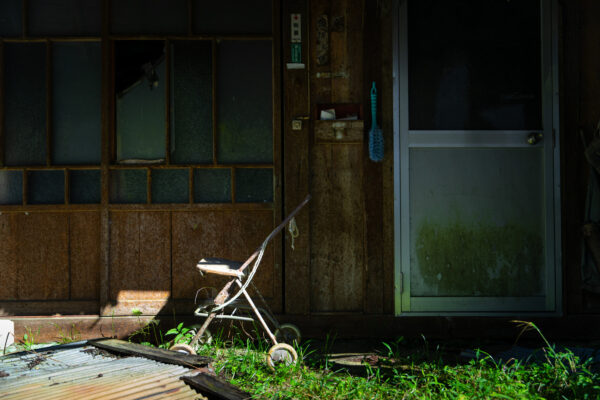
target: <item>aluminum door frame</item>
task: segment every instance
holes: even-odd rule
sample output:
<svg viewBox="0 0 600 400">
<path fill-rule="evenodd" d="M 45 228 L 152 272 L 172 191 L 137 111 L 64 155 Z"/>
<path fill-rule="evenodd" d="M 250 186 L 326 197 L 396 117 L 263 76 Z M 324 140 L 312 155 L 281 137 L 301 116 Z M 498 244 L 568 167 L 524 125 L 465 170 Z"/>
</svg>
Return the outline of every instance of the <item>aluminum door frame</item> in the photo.
<svg viewBox="0 0 600 400">
<path fill-rule="evenodd" d="M 532 131 L 418 131 L 417 135 L 409 132 L 408 65 L 407 0 L 394 0 L 394 17 L 393 42 L 394 162 L 394 308 L 396 316 L 472 315 L 515 316 L 519 315 L 536 316 L 562 315 L 562 267 L 561 240 L 559 106 L 558 45 L 558 0 L 540 0 L 541 38 L 542 119 L 544 136 L 544 192 L 546 203 L 545 254 L 546 268 L 545 296 L 539 298 L 491 297 L 428 297 L 410 298 L 410 260 L 409 159 L 409 148 L 436 147 L 440 148 L 459 147 L 476 147 L 501 148 L 530 147 L 524 144 L 524 137 Z M 508 307 L 520 311 L 505 311 Z"/>
</svg>

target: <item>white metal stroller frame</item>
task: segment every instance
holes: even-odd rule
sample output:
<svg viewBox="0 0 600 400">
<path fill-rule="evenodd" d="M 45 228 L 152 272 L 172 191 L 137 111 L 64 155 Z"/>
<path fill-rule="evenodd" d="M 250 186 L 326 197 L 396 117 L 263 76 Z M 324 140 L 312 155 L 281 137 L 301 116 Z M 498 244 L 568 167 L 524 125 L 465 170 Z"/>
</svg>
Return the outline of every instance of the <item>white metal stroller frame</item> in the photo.
<svg viewBox="0 0 600 400">
<path fill-rule="evenodd" d="M 275 317 L 268 309 L 265 302 L 266 308 L 257 307 L 248 292 L 248 287 L 257 271 L 269 243 L 295 216 L 309 201 L 312 196 L 308 196 L 269 234 L 260 247 L 255 250 L 244 263 L 218 258 L 204 258 L 196 265 L 201 274 L 206 273 L 233 277 L 214 298 L 207 301 L 195 310 L 195 316 L 207 318 L 206 319 L 189 344 L 193 347 L 206 332 L 213 319 L 229 319 L 245 321 L 255 321 L 252 317 L 234 315 L 237 309 L 242 309 L 253 313 L 259 321 L 273 344 L 267 355 L 267 361 L 270 367 L 282 362 L 288 364 L 297 361 L 297 354 L 293 347 L 285 343 L 279 343 L 277 339 L 278 333 L 291 332 L 294 340 L 300 341 L 300 332 L 296 327 L 290 324 L 279 324 Z M 265 317 L 271 322 L 276 329 L 276 335 L 271 330 L 266 322 Z M 231 288 L 234 284 L 238 286 L 237 293 L 230 295 Z M 237 299 L 243 295 L 248 304 L 242 303 Z M 233 312 L 229 314 L 224 312 L 229 307 L 233 307 Z M 262 301 L 264 301 L 258 289 L 254 288 Z M 245 274 L 245 271 L 252 264 L 249 274 Z"/>
</svg>

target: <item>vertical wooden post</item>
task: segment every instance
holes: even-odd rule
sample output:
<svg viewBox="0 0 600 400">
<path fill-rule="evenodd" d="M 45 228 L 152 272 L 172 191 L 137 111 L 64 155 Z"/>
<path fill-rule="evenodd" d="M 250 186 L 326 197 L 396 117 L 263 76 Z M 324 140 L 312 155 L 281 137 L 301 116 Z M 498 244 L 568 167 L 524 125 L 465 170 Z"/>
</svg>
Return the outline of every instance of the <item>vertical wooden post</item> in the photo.
<svg viewBox="0 0 600 400">
<path fill-rule="evenodd" d="M 296 117 L 310 116 L 308 91 L 309 37 L 308 23 L 309 19 L 307 0 L 291 0 L 282 2 L 281 25 L 282 29 L 283 69 L 283 155 L 284 216 L 288 214 L 302 201 L 309 191 L 309 121 L 303 119 L 301 130 L 292 130 L 292 122 Z M 310 310 L 310 225 L 308 208 L 295 217 L 301 234 L 295 241 L 295 250 L 290 249 L 287 236 L 284 244 L 284 309 L 287 314 L 307 314 Z M 305 69 L 287 69 L 286 65 L 291 62 L 291 13 L 301 13 L 302 45 L 302 61 L 305 65 Z"/>
<path fill-rule="evenodd" d="M 109 304 L 109 276 L 110 260 L 109 253 L 110 249 L 109 242 L 110 244 L 109 197 L 109 170 L 111 146 L 110 136 L 112 133 L 112 112 L 111 108 L 112 80 L 111 44 L 109 38 L 109 25 L 110 11 L 109 0 L 103 0 L 102 5 L 102 31 L 101 35 L 102 67 L 102 90 L 101 113 L 102 120 L 101 125 L 101 205 L 100 232 L 100 278 L 99 290 L 100 308 L 99 312 L 102 316 L 106 308 Z"/>
</svg>

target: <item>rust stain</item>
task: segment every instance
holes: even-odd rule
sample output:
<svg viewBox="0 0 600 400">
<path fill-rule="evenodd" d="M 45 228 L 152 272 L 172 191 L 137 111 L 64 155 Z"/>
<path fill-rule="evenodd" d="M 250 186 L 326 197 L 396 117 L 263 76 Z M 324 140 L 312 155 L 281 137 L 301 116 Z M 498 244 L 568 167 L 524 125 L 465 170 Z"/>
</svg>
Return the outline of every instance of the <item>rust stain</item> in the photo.
<svg viewBox="0 0 600 400">
<path fill-rule="evenodd" d="M 259 246 L 273 228 L 273 211 L 223 211 L 179 212 L 173 213 L 173 294 L 176 299 L 189 299 L 194 297 L 197 290 L 204 287 L 215 288 L 217 293 L 226 282 L 222 277 L 208 275 L 201 277 L 196 268 L 196 264 L 201 258 L 213 256 L 243 261 Z M 269 248 L 254 281 L 263 295 L 269 297 L 273 295 L 273 249 Z"/>
<path fill-rule="evenodd" d="M 129 300 L 162 300 L 168 298 L 170 293 L 170 217 L 168 212 L 117 212 L 111 213 L 110 266 L 110 299 Z"/>
<path fill-rule="evenodd" d="M 18 283 L 18 299 L 23 300 L 39 300 L 56 299 L 67 300 L 69 295 L 68 256 L 68 215 L 63 213 L 30 213 L 17 215 L 17 240 L 18 246 L 17 253 L 19 258 Z"/>
<path fill-rule="evenodd" d="M 99 287 L 98 280 L 100 268 L 100 216 L 99 212 L 82 212 L 78 213 L 72 213 L 69 218 L 70 267 L 71 275 L 71 299 L 78 300 L 95 300 L 99 299 Z"/>
<path fill-rule="evenodd" d="M 0 275 L 2 278 L 2 283 L 0 286 L 0 299 L 5 300 L 13 300 L 17 299 L 17 272 L 19 268 L 17 253 L 16 214 L 4 214 L 0 216 L 0 236 L 3 240 L 0 240 Z"/>
</svg>

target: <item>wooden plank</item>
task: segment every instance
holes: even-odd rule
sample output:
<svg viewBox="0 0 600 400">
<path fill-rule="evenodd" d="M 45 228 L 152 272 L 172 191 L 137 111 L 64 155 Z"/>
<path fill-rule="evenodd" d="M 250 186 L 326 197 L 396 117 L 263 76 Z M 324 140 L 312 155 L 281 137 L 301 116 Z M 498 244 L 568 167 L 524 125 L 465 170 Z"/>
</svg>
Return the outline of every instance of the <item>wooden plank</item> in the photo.
<svg viewBox="0 0 600 400">
<path fill-rule="evenodd" d="M 207 211 L 205 212 L 174 212 L 172 218 L 173 299 L 193 299 L 198 289 L 207 288 L 200 298 L 206 297 L 212 291 L 216 294 L 224 284 L 224 280 L 217 277 L 207 275 L 203 278 L 195 267 L 200 259 L 207 257 L 219 257 L 232 259 L 232 254 L 228 239 L 232 221 L 232 213 L 220 211 Z"/>
<path fill-rule="evenodd" d="M 130 356 L 141 357 L 168 364 L 172 364 L 187 367 L 203 367 L 212 362 L 212 358 L 204 356 L 193 355 L 167 350 L 145 346 L 116 339 L 107 339 L 105 340 L 98 340 L 90 341 L 89 344 L 95 347 L 100 348 L 118 354 L 122 354 Z"/>
<path fill-rule="evenodd" d="M 281 0 L 274 0 L 272 12 L 273 52 L 273 138 L 274 152 L 273 156 L 274 192 L 273 200 L 274 204 L 274 212 L 271 217 L 273 221 L 273 227 L 279 225 L 283 217 L 283 162 L 282 97 L 282 38 L 280 34 L 282 28 L 281 21 Z M 283 241 L 284 233 L 274 238 L 271 244 L 271 248 L 273 260 L 265 265 L 272 265 L 272 283 L 269 285 L 271 289 L 271 307 L 279 312 L 283 310 Z"/>
<path fill-rule="evenodd" d="M 250 214 L 242 212 L 237 212 L 233 214 L 234 222 L 232 229 L 230 238 L 232 247 L 232 255 L 234 260 L 245 261 L 252 253 L 255 249 L 259 247 L 269 234 L 275 227 L 273 213 L 254 213 Z M 274 312 L 281 312 L 281 294 L 274 291 L 274 282 L 278 280 L 281 281 L 281 268 L 274 269 L 274 257 L 275 243 L 271 242 L 267 248 L 254 278 L 253 283 L 259 290 L 264 297 L 273 299 L 271 306 Z"/>
<path fill-rule="evenodd" d="M 348 9 L 349 5 L 349 0 L 331 0 L 330 48 L 331 66 L 332 80 L 331 78 L 332 92 L 331 96 L 333 103 L 345 103 L 350 102 L 350 88 L 349 63 L 357 61 L 348 59 L 347 49 L 350 45 L 347 39 L 347 35 L 348 13 L 353 11 Z"/>
<path fill-rule="evenodd" d="M 170 295 L 170 221 L 169 214 L 164 212 L 148 212 L 142 213 L 116 212 L 111 214 L 111 234 L 110 247 L 111 251 L 110 278 L 110 299 L 115 300 L 156 300 L 167 299 Z"/>
<path fill-rule="evenodd" d="M 209 375 L 204 373 L 201 373 L 194 376 L 184 376 L 180 378 L 187 384 L 202 394 L 210 396 L 211 399 L 226 400 L 237 400 L 248 399 L 253 396 L 249 393 L 241 390 L 235 386 L 218 377 Z"/>
<path fill-rule="evenodd" d="M 178 299 L 193 299 L 198 289 L 207 288 L 201 294 L 200 298 L 204 298 L 211 294 L 216 294 L 229 279 L 211 274 L 207 274 L 202 278 L 196 267 L 197 262 L 202 258 L 211 257 L 218 257 L 238 261 L 245 261 L 251 254 L 263 241 L 273 228 L 273 211 L 239 211 L 230 212 L 173 213 L 173 298 Z M 271 298 L 271 306 L 278 310 L 277 305 L 281 300 L 280 292 L 274 290 L 276 280 L 279 273 L 274 265 L 274 250 L 272 244 L 266 253 L 253 282 L 259 289 L 264 297 Z"/>
<path fill-rule="evenodd" d="M 18 293 L 17 291 L 18 285 L 17 281 L 18 277 L 17 271 L 20 270 L 20 261 L 17 255 L 17 216 L 14 214 L 3 214 L 0 217 L 0 236 L 3 240 L 0 240 L 0 274 L 2 282 L 0 286 L 0 300 L 13 300 L 17 299 Z M 2 306 L 0 306 L 0 310 L 3 310 Z"/>
<path fill-rule="evenodd" d="M 388 72 L 393 70 L 393 38 L 394 8 L 391 0 L 382 0 L 379 17 L 381 26 L 380 36 L 381 46 L 381 63 L 380 67 L 381 87 L 379 91 L 381 107 L 380 115 L 385 147 L 382 168 L 382 219 L 383 237 L 381 245 L 382 253 L 383 304 L 383 312 L 389 314 L 394 313 L 394 217 L 394 173 L 393 162 L 394 158 L 393 143 L 393 118 L 394 114 L 393 97 L 393 76 Z M 365 207 L 372 212 L 371 207 L 377 207 L 376 204 L 367 203 Z M 374 223 L 376 223 L 377 216 L 373 216 Z M 377 249 L 370 254 L 377 254 Z M 369 94 L 368 90 L 365 95 Z"/>
<path fill-rule="evenodd" d="M 362 311 L 363 305 L 364 253 L 364 218 L 362 213 L 364 201 L 362 190 L 363 160 L 362 150 L 359 146 L 320 145 L 314 147 L 312 153 L 313 169 L 312 184 L 313 200 L 311 208 L 311 219 L 313 223 L 311 239 L 311 295 L 312 311 Z"/>
<path fill-rule="evenodd" d="M 101 43 L 102 59 L 102 87 L 101 110 L 101 217 L 100 226 L 100 254 L 99 285 L 100 307 L 99 313 L 103 314 L 103 307 L 109 303 L 110 291 L 109 285 L 110 275 L 110 229 L 109 196 L 109 166 L 111 159 L 111 145 L 114 129 L 114 105 L 113 100 L 114 76 L 112 60 L 113 44 L 109 39 L 110 29 L 110 2 L 102 1 L 102 39 Z"/>
<path fill-rule="evenodd" d="M 109 246 L 110 250 L 109 284 L 109 299 L 113 301 L 117 299 L 122 288 L 126 286 L 130 287 L 136 282 L 136 276 L 131 271 L 139 264 L 139 213 L 135 212 L 110 212 L 110 242 Z"/>
<path fill-rule="evenodd" d="M 25 213 L 17 216 L 17 251 L 20 267 L 17 273 L 18 299 L 23 300 L 67 300 L 69 295 L 68 218 L 67 214 L 53 213 Z"/>
<path fill-rule="evenodd" d="M 29 316 L 84 315 L 93 315 L 97 314 L 99 305 L 98 301 L 80 301 L 66 300 L 62 301 L 58 300 L 29 300 L 25 301 L 0 301 L 0 317 L 9 316 Z"/>
<path fill-rule="evenodd" d="M 311 104 L 327 104 L 332 103 L 331 90 L 331 51 L 330 40 L 331 18 L 331 0 L 310 0 L 311 20 L 310 30 L 311 45 L 310 64 L 311 68 L 310 91 L 310 98 Z"/>
<path fill-rule="evenodd" d="M 368 146 L 364 146 L 365 165 L 363 183 L 365 198 L 365 255 L 366 259 L 364 309 L 368 313 L 382 313 L 384 309 L 384 296 L 383 235 L 384 225 L 393 225 L 393 217 L 387 220 L 383 218 L 383 190 L 382 163 L 376 163 L 368 160 Z M 370 62 L 364 64 L 364 92 L 367 112 L 365 116 L 366 126 L 371 127 L 370 96 L 371 81 L 375 81 L 379 90 L 378 102 L 386 91 L 382 87 L 382 78 L 385 74 L 381 65 L 383 58 L 382 15 L 377 12 L 380 3 L 366 2 L 364 15 L 365 21 L 364 52 L 369 55 Z M 378 125 L 381 126 L 381 120 L 390 119 L 391 115 L 382 113 L 383 105 L 380 101 L 378 113 L 379 117 Z M 393 65 L 387 65 L 390 71 Z"/>
<path fill-rule="evenodd" d="M 329 121 L 324 121 L 318 120 L 314 122 L 315 143 L 325 142 L 348 143 L 362 143 L 364 135 L 364 121 L 337 121 L 333 120 Z"/>
<path fill-rule="evenodd" d="M 283 75 L 283 106 L 284 110 L 283 121 L 283 158 L 285 162 L 283 169 L 284 182 L 283 197 L 284 208 L 283 215 L 289 214 L 306 196 L 309 192 L 309 145 L 310 141 L 309 124 L 304 122 L 301 130 L 296 131 L 292 130 L 292 120 L 297 117 L 310 115 L 308 92 L 309 86 L 307 69 L 293 70 L 285 69 Z M 302 233 L 295 241 L 295 250 L 290 249 L 290 237 L 286 232 L 284 251 L 285 256 L 284 279 L 284 309 L 286 313 L 302 314 L 310 311 L 310 251 L 309 247 L 311 231 L 308 212 L 303 211 L 296 218 L 297 225 Z M 291 62 L 290 29 L 290 13 L 301 13 L 303 38 L 302 47 L 302 60 L 305 64 L 309 64 L 308 51 L 308 13 L 307 0 L 290 0 L 282 3 L 283 33 L 283 57 L 284 63 Z"/>
<path fill-rule="evenodd" d="M 345 0 L 346 4 L 344 6 L 346 10 L 346 59 L 345 64 L 348 75 L 347 79 L 348 90 L 346 102 L 355 103 L 362 103 L 368 96 L 369 92 L 363 92 L 363 52 L 364 20 L 365 0 Z M 371 49 L 367 48 L 365 54 L 369 54 L 369 63 L 374 64 L 379 64 L 373 62 Z"/>
<path fill-rule="evenodd" d="M 100 212 L 84 212 L 82 213 L 74 213 L 69 216 L 70 258 L 71 274 L 70 285 L 71 299 L 80 300 L 99 300 L 99 284 L 98 277 L 100 273 Z"/>
</svg>

